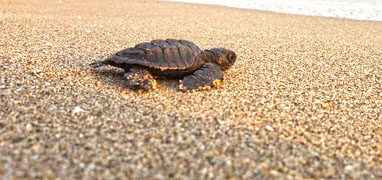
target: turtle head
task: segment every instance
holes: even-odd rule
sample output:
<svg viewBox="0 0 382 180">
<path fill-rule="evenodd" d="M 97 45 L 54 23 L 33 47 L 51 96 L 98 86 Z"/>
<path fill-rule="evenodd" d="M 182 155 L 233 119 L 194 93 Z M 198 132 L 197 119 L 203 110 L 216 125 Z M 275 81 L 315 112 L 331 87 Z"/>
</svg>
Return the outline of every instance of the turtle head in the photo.
<svg viewBox="0 0 382 180">
<path fill-rule="evenodd" d="M 213 53 L 214 58 L 212 58 L 212 63 L 213 63 L 217 64 L 220 68 L 222 70 L 226 70 L 228 69 L 235 63 L 236 59 L 236 55 L 234 51 L 223 48 L 214 48 L 210 50 L 209 51 Z"/>
</svg>

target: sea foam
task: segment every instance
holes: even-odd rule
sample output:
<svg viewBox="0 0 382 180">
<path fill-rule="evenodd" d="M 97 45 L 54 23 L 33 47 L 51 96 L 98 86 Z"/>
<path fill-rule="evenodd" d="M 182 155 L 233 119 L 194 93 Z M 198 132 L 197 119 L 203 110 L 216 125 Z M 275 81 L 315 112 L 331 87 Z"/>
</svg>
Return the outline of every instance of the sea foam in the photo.
<svg viewBox="0 0 382 180">
<path fill-rule="evenodd" d="M 187 2 L 192 3 L 221 5 L 231 7 L 251 9 L 263 10 L 283 13 L 294 14 L 330 17 L 363 20 L 382 21 L 382 0 L 167 0 L 170 1 Z"/>
</svg>

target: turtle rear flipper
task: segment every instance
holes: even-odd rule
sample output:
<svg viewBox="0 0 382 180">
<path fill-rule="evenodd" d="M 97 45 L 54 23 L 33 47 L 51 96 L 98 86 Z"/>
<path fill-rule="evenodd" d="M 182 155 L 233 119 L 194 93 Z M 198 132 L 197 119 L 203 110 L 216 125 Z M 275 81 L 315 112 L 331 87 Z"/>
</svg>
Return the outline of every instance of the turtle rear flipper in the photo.
<svg viewBox="0 0 382 180">
<path fill-rule="evenodd" d="M 119 57 L 117 56 L 111 56 L 113 57 L 106 58 L 106 59 L 102 61 L 98 61 L 90 64 L 91 67 L 96 68 L 107 65 L 113 65 L 117 63 L 113 62 Z"/>
<path fill-rule="evenodd" d="M 97 68 L 103 66 L 111 64 L 107 61 L 96 61 L 98 62 L 91 63 L 90 66 L 94 68 Z"/>
<path fill-rule="evenodd" d="M 108 58 L 102 61 L 98 61 L 90 64 L 91 67 L 96 68 L 107 65 L 116 66 L 114 67 L 124 68 L 124 65 L 140 65 L 147 66 L 150 64 L 147 61 L 133 58 L 128 57 L 118 56 L 114 55 L 114 56 Z"/>
<path fill-rule="evenodd" d="M 134 89 L 146 89 L 144 90 L 156 89 L 156 81 L 151 74 L 146 68 L 138 67 L 132 67 L 129 71 L 124 74 L 125 78 L 128 80 L 128 84 L 129 88 Z"/>
<path fill-rule="evenodd" d="M 211 63 L 206 63 L 199 69 L 192 74 L 188 76 L 187 76 L 182 80 L 182 84 L 180 86 L 180 90 L 199 90 L 208 89 L 215 86 L 218 86 L 223 78 L 223 74 L 219 67 L 215 64 Z"/>
</svg>

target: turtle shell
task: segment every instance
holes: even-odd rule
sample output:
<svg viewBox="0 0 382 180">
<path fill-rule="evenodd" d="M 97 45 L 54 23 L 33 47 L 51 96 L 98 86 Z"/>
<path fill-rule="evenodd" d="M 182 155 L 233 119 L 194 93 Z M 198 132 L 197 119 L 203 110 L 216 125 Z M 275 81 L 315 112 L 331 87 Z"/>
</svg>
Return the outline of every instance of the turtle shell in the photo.
<svg viewBox="0 0 382 180">
<path fill-rule="evenodd" d="M 180 70 L 185 71 L 193 69 L 194 70 L 200 67 L 204 63 L 198 55 L 202 52 L 201 51 L 198 46 L 191 42 L 186 40 L 166 39 L 168 40 L 154 40 L 150 42 L 141 43 L 132 48 L 128 48 L 120 51 L 114 55 L 121 57 L 125 57 L 120 59 L 116 58 L 115 62 L 119 64 L 138 65 L 150 68 L 151 69 L 163 71 L 171 71 Z"/>
</svg>

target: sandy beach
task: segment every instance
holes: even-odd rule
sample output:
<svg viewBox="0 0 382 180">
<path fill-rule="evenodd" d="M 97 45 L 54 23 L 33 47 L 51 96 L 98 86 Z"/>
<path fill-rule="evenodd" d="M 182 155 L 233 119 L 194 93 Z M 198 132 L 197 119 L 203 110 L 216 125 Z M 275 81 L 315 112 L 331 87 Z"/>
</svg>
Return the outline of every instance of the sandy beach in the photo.
<svg viewBox="0 0 382 180">
<path fill-rule="evenodd" d="M 1 0 L 0 5 L 0 179 L 223 179 L 306 179 L 310 178 L 359 179 L 382 179 L 382 23 L 378 22 L 291 15 L 216 6 L 144 0 L 114 0 L 94 1 L 56 0 L 52 1 L 36 0 L 29 1 L 13 0 Z M 138 92 L 127 89 L 122 69 L 105 67 L 94 70 L 89 67 L 90 63 L 107 57 L 113 53 L 141 42 L 164 38 L 185 39 L 192 41 L 203 49 L 222 47 L 234 50 L 238 56 L 236 64 L 226 73 L 223 85 L 209 91 L 187 92 L 177 91 L 178 80 L 159 80 L 157 90 L 149 92 Z"/>
</svg>

